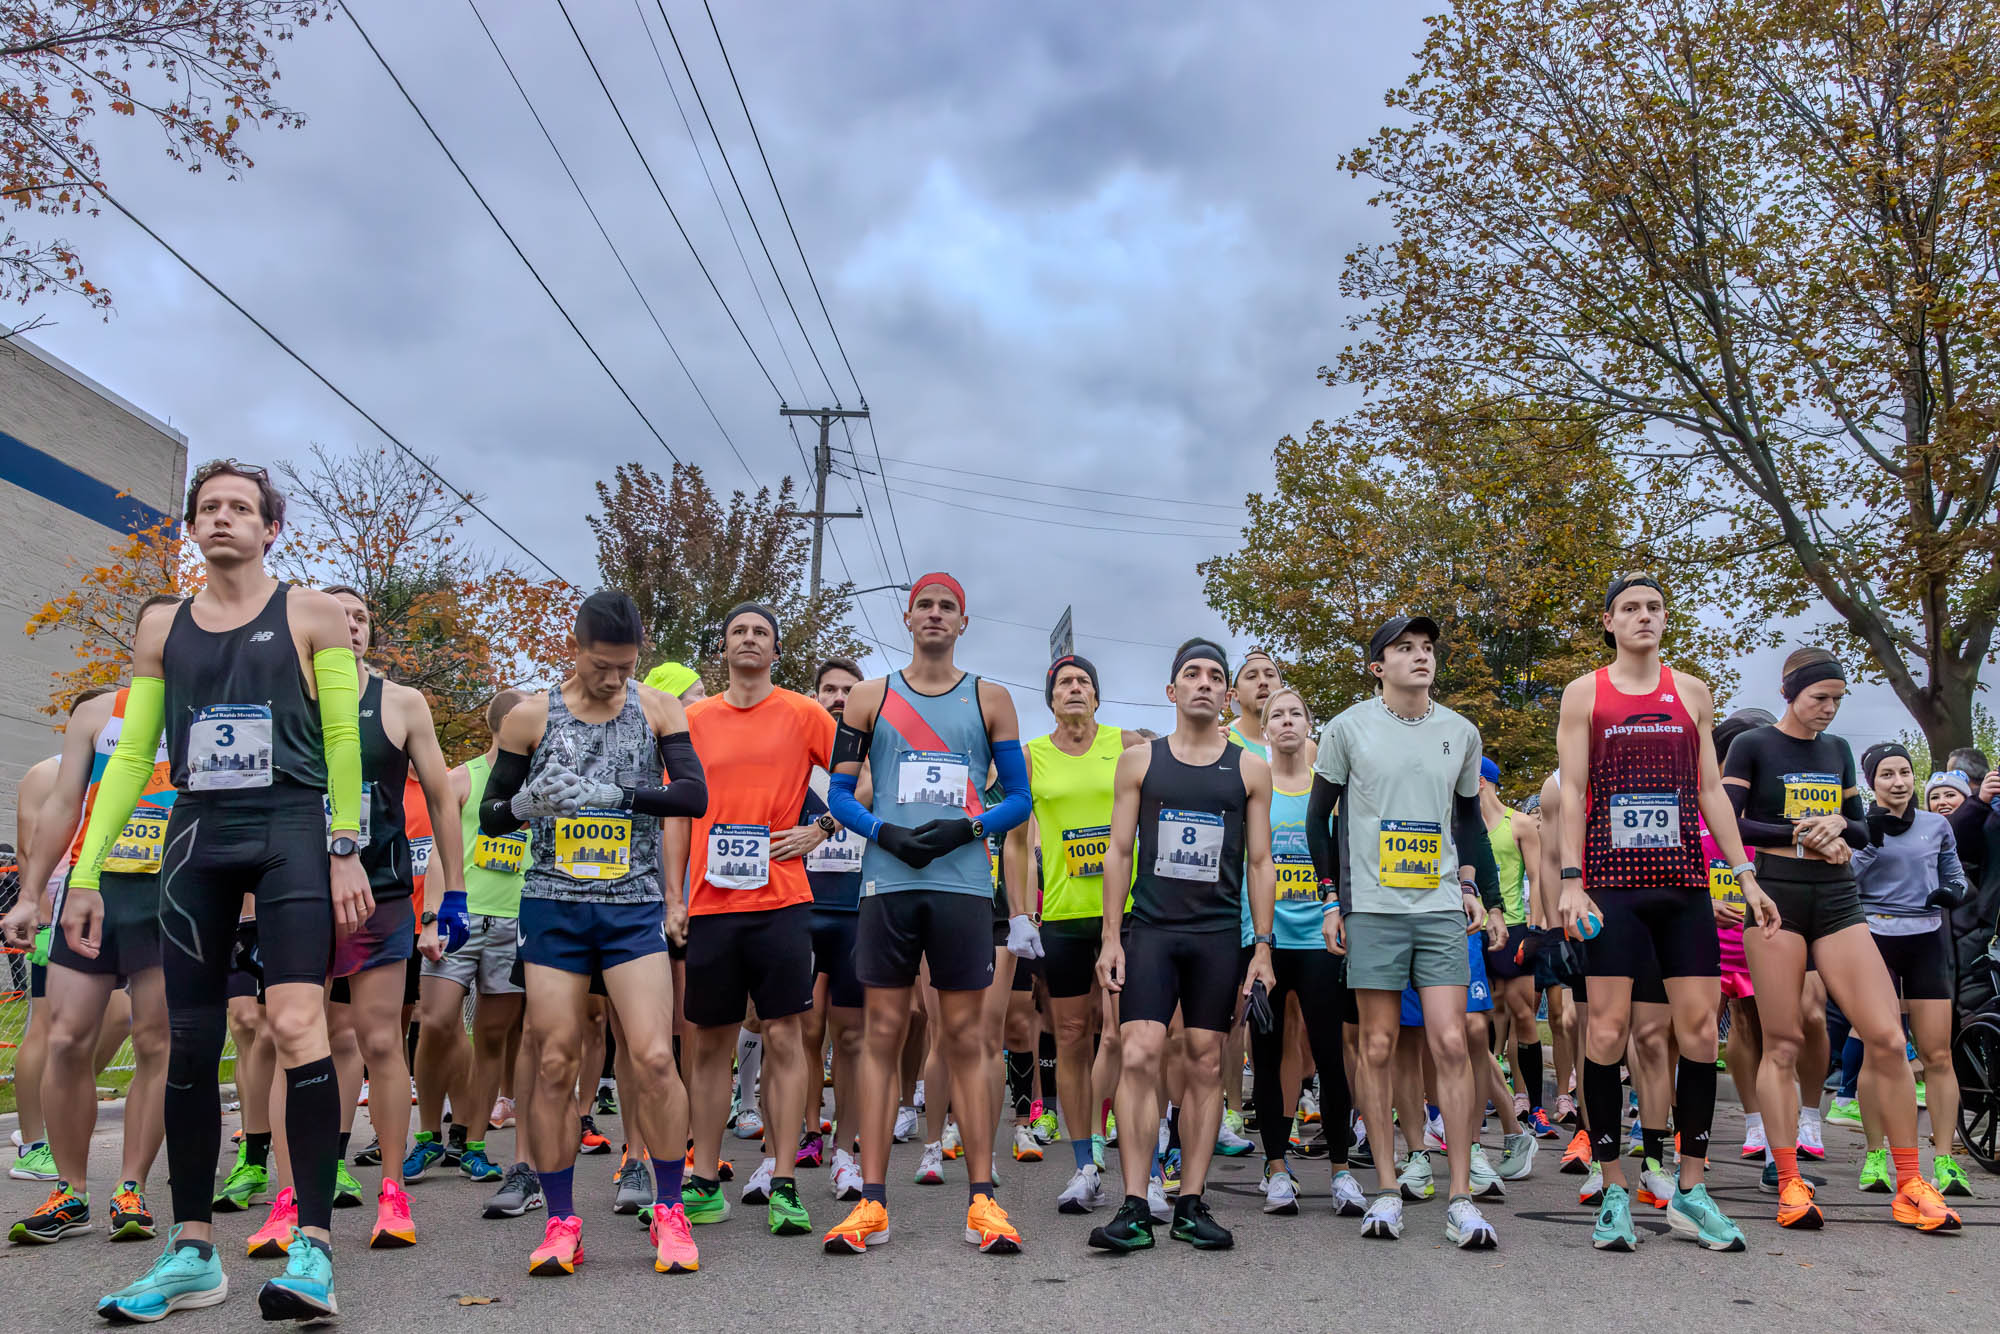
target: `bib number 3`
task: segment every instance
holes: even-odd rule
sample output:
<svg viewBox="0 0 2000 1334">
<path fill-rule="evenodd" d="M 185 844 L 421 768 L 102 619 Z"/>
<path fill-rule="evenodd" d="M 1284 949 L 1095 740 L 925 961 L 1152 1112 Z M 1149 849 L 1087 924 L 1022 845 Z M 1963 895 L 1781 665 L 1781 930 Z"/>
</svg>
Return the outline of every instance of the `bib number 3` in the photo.
<svg viewBox="0 0 2000 1334">
<path fill-rule="evenodd" d="M 271 710 L 268 706 L 218 705 L 198 709 L 189 727 L 187 770 L 190 791 L 213 791 L 266 787 L 272 784 L 273 731 Z"/>
</svg>

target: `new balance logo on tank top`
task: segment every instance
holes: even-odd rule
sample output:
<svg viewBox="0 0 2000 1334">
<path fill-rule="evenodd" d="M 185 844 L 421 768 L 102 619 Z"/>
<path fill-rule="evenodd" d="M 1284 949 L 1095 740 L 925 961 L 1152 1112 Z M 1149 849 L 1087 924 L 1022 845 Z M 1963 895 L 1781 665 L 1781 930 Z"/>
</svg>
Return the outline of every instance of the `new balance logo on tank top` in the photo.
<svg viewBox="0 0 2000 1334">
<path fill-rule="evenodd" d="M 1594 676 L 1584 848 L 1584 878 L 1587 888 L 1680 888 L 1706 890 L 1708 874 L 1700 842 L 1700 740 L 1697 725 L 1680 699 L 1671 669 L 1663 664 L 1658 684 L 1649 693 L 1625 694 L 1612 683 L 1609 668 L 1599 668 Z"/>
<path fill-rule="evenodd" d="M 194 598 L 180 603 L 163 649 L 166 732 L 173 784 L 180 792 L 208 799 L 231 799 L 236 792 L 253 801 L 273 786 L 290 785 L 324 792 L 327 779 L 317 702 L 312 697 L 289 626 L 287 604 L 290 585 L 280 580 L 266 605 L 250 622 L 229 631 L 202 630 L 193 617 Z"/>
<path fill-rule="evenodd" d="M 598 903 L 662 902 L 659 818 L 623 811 L 584 810 L 574 817 L 542 817 L 530 821 L 532 865 L 523 885 L 523 898 Z M 658 784 L 660 772 L 656 741 L 639 699 L 639 684 L 628 680 L 622 711 L 608 723 L 594 724 L 577 719 L 567 708 L 559 688 L 549 691 L 547 728 L 531 760 L 529 782 L 551 762 L 558 762 L 588 781 L 629 786 Z"/>
<path fill-rule="evenodd" d="M 886 822 L 915 828 L 934 819 L 978 818 L 985 809 L 982 793 L 991 764 L 991 751 L 978 694 L 979 677 L 968 674 L 940 695 L 926 695 L 909 686 L 900 670 L 887 678 L 883 703 L 876 719 L 868 758 L 873 785 L 872 812 Z M 990 899 L 994 891 L 991 867 L 984 844 L 976 840 L 917 870 L 871 843 L 862 854 L 862 896 L 918 889 L 971 894 Z"/>
</svg>

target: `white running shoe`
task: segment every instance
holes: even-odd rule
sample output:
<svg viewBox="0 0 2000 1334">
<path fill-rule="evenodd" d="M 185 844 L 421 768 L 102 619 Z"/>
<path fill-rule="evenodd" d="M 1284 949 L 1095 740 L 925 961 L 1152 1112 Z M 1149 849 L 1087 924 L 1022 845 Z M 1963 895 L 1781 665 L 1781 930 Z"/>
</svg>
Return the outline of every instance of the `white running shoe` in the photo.
<svg viewBox="0 0 2000 1334">
<path fill-rule="evenodd" d="M 1533 1134 L 1525 1130 L 1512 1135 L 1506 1136 L 1503 1143 L 1503 1160 L 1498 1170 L 1502 1180 L 1511 1181 L 1526 1179 L 1530 1174 L 1538 1149 L 1538 1142 Z"/>
<path fill-rule="evenodd" d="M 920 1185 L 944 1185 L 942 1144 L 938 1142 L 932 1142 L 924 1146 L 919 1164 L 914 1175 L 914 1183 Z"/>
<path fill-rule="evenodd" d="M 1018 1125 L 1014 1128 L 1012 1150 L 1015 1160 L 1026 1162 L 1039 1162 L 1044 1158 L 1042 1144 L 1029 1126 Z"/>
<path fill-rule="evenodd" d="M 1428 1154 L 1412 1152 L 1404 1159 L 1403 1166 L 1398 1175 L 1398 1185 L 1403 1199 L 1413 1202 L 1420 1202 L 1432 1198 L 1434 1194 L 1434 1185 L 1432 1168 Z"/>
<path fill-rule="evenodd" d="M 1674 1178 L 1668 1175 L 1661 1164 L 1652 1159 L 1646 1159 L 1640 1174 L 1640 1192 L 1638 1198 L 1639 1203 L 1664 1208 L 1672 1202 L 1677 1192 L 1677 1184 Z"/>
<path fill-rule="evenodd" d="M 1364 1121 L 1357 1114 L 1353 1117 L 1352 1126 L 1353 1152 L 1360 1153 L 1366 1149 L 1368 1142 L 1367 1128 Z"/>
<path fill-rule="evenodd" d="M 1746 1159 L 1763 1157 L 1767 1151 L 1768 1143 L 1761 1115 L 1746 1117 L 1745 1133 L 1740 1156 Z"/>
<path fill-rule="evenodd" d="M 759 1113 L 753 1107 L 746 1107 L 737 1116 L 734 1131 L 734 1136 L 740 1140 L 753 1140 L 762 1137 L 764 1127 Z"/>
<path fill-rule="evenodd" d="M 1821 1113 L 1817 1107 L 1801 1107 L 1798 1119 L 1796 1141 L 1798 1150 L 1816 1159 L 1822 1159 L 1825 1153 L 1822 1129 Z"/>
<path fill-rule="evenodd" d="M 1311 1124 L 1320 1120 L 1321 1110 L 1317 1096 L 1308 1088 L 1302 1088 L 1299 1096 L 1296 1114 L 1302 1123 Z"/>
<path fill-rule="evenodd" d="M 1475 1198 L 1503 1200 L 1506 1194 L 1504 1184 L 1486 1156 L 1482 1145 L 1474 1143 L 1470 1151 L 1470 1185 Z"/>
<path fill-rule="evenodd" d="M 1462 1249 L 1490 1249 L 1497 1246 L 1497 1234 L 1476 1205 L 1470 1200 L 1458 1197 L 1449 1204 L 1446 1217 L 1446 1238 L 1452 1244 Z"/>
<path fill-rule="evenodd" d="M 1267 1174 L 1261 1183 L 1264 1196 L 1263 1213 L 1277 1215 L 1296 1215 L 1298 1211 L 1298 1182 L 1289 1170 L 1281 1168 Z"/>
<path fill-rule="evenodd" d="M 913 1105 L 918 1111 L 922 1111 L 926 1105 L 926 1090 L 925 1081 L 920 1078 L 914 1083 L 913 1098 Z"/>
<path fill-rule="evenodd" d="M 1227 1156 L 1236 1156 L 1248 1152 L 1254 1145 L 1250 1139 L 1232 1130 L 1225 1121 L 1219 1128 L 1216 1143 L 1216 1151 Z"/>
<path fill-rule="evenodd" d="M 1369 1204 L 1362 1220 L 1362 1235 L 1367 1238 L 1400 1239 L 1403 1221 L 1403 1202 L 1393 1193 L 1378 1194 Z"/>
<path fill-rule="evenodd" d="M 835 1152 L 830 1179 L 830 1193 L 834 1199 L 845 1201 L 859 1200 L 863 1194 L 864 1179 L 856 1162 L 846 1149 L 840 1149 Z"/>
<path fill-rule="evenodd" d="M 1585 1180 L 1579 1188 L 1578 1199 L 1580 1205 L 1593 1205 L 1601 1199 L 1605 1186 L 1602 1165 L 1594 1161 L 1590 1164 Z"/>
<path fill-rule="evenodd" d="M 1367 1204 L 1366 1196 L 1352 1172 L 1344 1170 L 1334 1175 L 1332 1182 L 1332 1192 L 1336 1213 L 1344 1217 L 1355 1217 L 1364 1214 Z"/>
<path fill-rule="evenodd" d="M 920 1109 L 915 1106 L 901 1106 L 898 1111 L 894 1125 L 893 1138 L 896 1143 L 909 1142 L 917 1132 L 921 1114 Z"/>
<path fill-rule="evenodd" d="M 962 1141 L 956 1121 L 947 1119 L 940 1143 L 941 1150 L 949 1157 L 955 1157 L 962 1148 Z"/>
<path fill-rule="evenodd" d="M 1106 1202 L 1103 1189 L 1100 1170 L 1092 1163 L 1075 1170 L 1068 1184 L 1058 1198 L 1058 1211 L 1065 1214 L 1082 1214 L 1091 1212 Z"/>
<path fill-rule="evenodd" d="M 766 1157 L 742 1187 L 740 1198 L 745 1205 L 763 1205 L 768 1204 L 772 1190 L 776 1163 L 775 1158 Z"/>
<path fill-rule="evenodd" d="M 1425 1148 L 1430 1151 L 1445 1152 L 1448 1148 L 1443 1120 L 1441 1114 L 1431 1114 L 1427 1112 L 1425 1127 Z"/>
<path fill-rule="evenodd" d="M 1163 1179 L 1157 1175 L 1149 1177 L 1147 1191 L 1148 1209 L 1157 1223 L 1170 1223 L 1173 1218 L 1173 1208 L 1166 1193 Z"/>
</svg>

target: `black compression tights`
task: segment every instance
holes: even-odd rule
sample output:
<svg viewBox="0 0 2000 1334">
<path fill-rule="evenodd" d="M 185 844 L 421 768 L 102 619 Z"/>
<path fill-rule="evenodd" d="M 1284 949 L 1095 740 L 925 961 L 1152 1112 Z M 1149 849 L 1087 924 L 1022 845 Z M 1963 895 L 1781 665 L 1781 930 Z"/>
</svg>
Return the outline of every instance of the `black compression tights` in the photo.
<svg viewBox="0 0 2000 1334">
<path fill-rule="evenodd" d="M 1270 1032 L 1260 1032 L 1253 1022 L 1249 1032 L 1258 1130 L 1268 1160 L 1283 1158 L 1288 1148 L 1291 1109 L 1286 1107 L 1281 1072 L 1284 1049 L 1285 998 L 1289 993 L 1298 995 L 1308 1040 L 1319 1074 L 1322 1123 L 1333 1169 L 1338 1170 L 1347 1163 L 1351 1094 L 1345 1066 L 1341 1027 L 1345 993 L 1338 957 L 1322 950 L 1273 950 L 1270 955 L 1277 985 L 1269 997 L 1275 1022 Z"/>
</svg>

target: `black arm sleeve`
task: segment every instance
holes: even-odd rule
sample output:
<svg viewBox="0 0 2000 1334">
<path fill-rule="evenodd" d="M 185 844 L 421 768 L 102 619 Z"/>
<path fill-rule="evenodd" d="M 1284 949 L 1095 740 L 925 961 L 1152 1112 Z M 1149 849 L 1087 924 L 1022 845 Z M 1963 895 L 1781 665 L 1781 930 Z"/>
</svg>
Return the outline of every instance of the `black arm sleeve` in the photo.
<svg viewBox="0 0 2000 1334">
<path fill-rule="evenodd" d="M 657 739 L 657 751 L 668 781 L 665 787 L 641 786 L 632 789 L 630 808 L 634 813 L 664 818 L 682 817 L 697 818 L 705 813 L 708 799 L 704 772 L 698 755 L 687 732 L 681 731 Z"/>
<path fill-rule="evenodd" d="M 1745 812 L 1751 789 L 1735 784 L 1725 784 L 1724 788 L 1737 818 L 1740 836 L 1747 847 L 1782 847 L 1794 843 L 1794 832 L 1791 821 L 1769 821 L 1747 818 Z"/>
<path fill-rule="evenodd" d="M 1341 845 L 1340 824 L 1336 814 L 1342 803 L 1345 784 L 1335 784 L 1315 773 L 1310 793 L 1306 831 L 1309 851 L 1313 862 L 1316 880 L 1321 884 L 1340 883 L 1346 862 Z"/>
<path fill-rule="evenodd" d="M 514 814 L 511 805 L 512 799 L 520 790 L 529 772 L 530 757 L 500 749 L 491 768 L 483 797 L 479 807 L 479 827 L 484 834 L 499 836 L 521 829 L 524 822 Z"/>
<path fill-rule="evenodd" d="M 1870 845 L 1864 805 L 1857 791 L 1846 796 L 1843 801 L 1841 813 L 1847 822 L 1842 836 L 1855 850 Z"/>
<path fill-rule="evenodd" d="M 1453 836 L 1461 864 L 1474 867 L 1476 885 L 1483 905 L 1490 909 L 1503 908 L 1505 902 L 1500 890 L 1497 863 L 1492 852 L 1490 839 L 1481 814 L 1478 795 L 1454 797 Z"/>
</svg>

